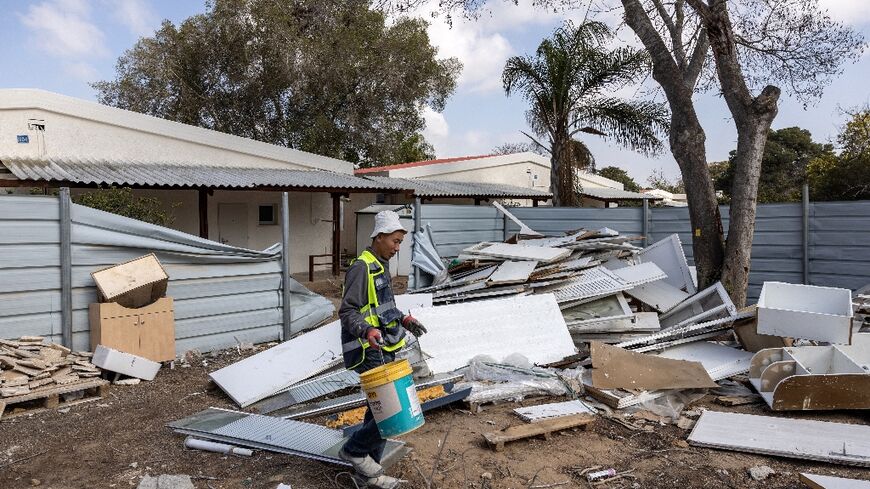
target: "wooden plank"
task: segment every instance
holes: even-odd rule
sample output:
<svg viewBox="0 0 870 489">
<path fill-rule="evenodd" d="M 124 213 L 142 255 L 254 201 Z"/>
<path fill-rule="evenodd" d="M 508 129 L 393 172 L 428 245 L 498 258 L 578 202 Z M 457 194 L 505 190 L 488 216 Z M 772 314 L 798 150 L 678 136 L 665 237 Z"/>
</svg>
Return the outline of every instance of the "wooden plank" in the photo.
<svg viewBox="0 0 870 489">
<path fill-rule="evenodd" d="M 703 411 L 688 439 L 689 443 L 696 446 L 826 462 L 870 467 L 870 426 L 819 421 L 711 411 Z"/>
<path fill-rule="evenodd" d="M 70 384 L 47 387 L 34 390 L 27 394 L 3 399 L 0 403 L 0 417 L 3 417 L 4 409 L 12 406 L 30 401 L 43 400 L 42 405 L 37 408 L 26 409 L 19 413 L 6 415 L 3 419 L 25 414 L 29 415 L 48 410 L 103 398 L 107 395 L 110 383 L 103 379 L 90 379 Z M 60 395 L 79 391 L 85 391 L 86 395 L 90 395 L 87 399 L 65 402 L 60 401 Z"/>
<path fill-rule="evenodd" d="M 677 360 L 633 352 L 598 342 L 592 342 L 591 347 L 593 385 L 599 389 L 634 389 L 650 390 L 683 388 L 705 388 L 717 386 L 700 362 Z"/>
<path fill-rule="evenodd" d="M 799 480 L 812 489 L 870 489 L 870 481 L 844 478 L 806 473 L 800 473 Z"/>
<path fill-rule="evenodd" d="M 589 424 L 595 420 L 595 416 L 587 414 L 579 414 L 577 415 L 567 416 L 539 422 L 538 423 L 513 426 L 497 432 L 488 432 L 483 435 L 487 442 L 497 451 L 501 451 L 504 447 L 504 443 L 542 435 L 546 437 L 551 433 L 575 427 L 583 427 L 585 430 Z"/>
</svg>

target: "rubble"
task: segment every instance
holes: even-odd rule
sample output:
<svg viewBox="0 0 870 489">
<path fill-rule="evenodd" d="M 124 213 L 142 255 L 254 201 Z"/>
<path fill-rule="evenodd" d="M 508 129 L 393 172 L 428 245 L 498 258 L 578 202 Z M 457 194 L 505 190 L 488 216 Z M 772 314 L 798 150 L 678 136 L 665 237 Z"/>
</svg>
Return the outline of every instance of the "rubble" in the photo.
<svg viewBox="0 0 870 489">
<path fill-rule="evenodd" d="M 46 391 L 54 386 L 69 385 L 84 379 L 100 376 L 101 370 L 89 361 L 91 355 L 81 352 L 73 352 L 64 347 L 45 342 L 43 337 L 26 336 L 15 340 L 3 340 L 0 344 L 0 406 L 3 398 L 18 396 Z"/>
</svg>

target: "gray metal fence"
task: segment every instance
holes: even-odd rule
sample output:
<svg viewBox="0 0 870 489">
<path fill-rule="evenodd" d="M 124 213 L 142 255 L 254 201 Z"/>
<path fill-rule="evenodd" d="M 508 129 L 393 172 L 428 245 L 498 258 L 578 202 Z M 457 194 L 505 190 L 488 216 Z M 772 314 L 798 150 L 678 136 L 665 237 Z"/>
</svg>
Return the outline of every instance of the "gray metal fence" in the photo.
<svg viewBox="0 0 870 489">
<path fill-rule="evenodd" d="M 96 287 L 90 274 L 94 271 L 149 253 L 155 253 L 170 277 L 167 294 L 174 299 L 176 325 L 176 351 L 181 352 L 195 348 L 204 351 L 227 347 L 243 341 L 260 342 L 280 339 L 283 329 L 282 266 L 280 245 L 260 252 L 235 248 L 170 229 L 71 204 L 71 238 L 72 346 L 76 349 L 89 349 L 88 305 L 97 301 Z M 25 335 L 46 336 L 58 344 L 62 339 L 60 214 L 58 197 L 1 196 L 0 201 L 0 338 L 13 338 Z M 316 296 L 291 279 L 290 285 L 293 332 L 309 327 L 332 315 L 334 308 L 328 299 Z"/>
<path fill-rule="evenodd" d="M 870 201 L 852 202 L 822 202 L 808 204 L 808 283 L 857 289 L 870 282 Z M 803 206 L 799 203 L 758 205 L 748 295 L 750 301 L 757 300 L 763 281 L 804 282 Z M 497 210 L 487 206 L 422 205 L 422 224 L 430 223 L 437 248 L 443 257 L 454 257 L 464 248 L 484 239 L 497 239 L 519 230 L 513 222 L 505 220 Z M 575 208 L 527 207 L 508 210 L 533 229 L 545 234 L 554 235 L 582 227 L 591 228 L 609 227 L 623 234 L 643 235 L 644 226 L 644 208 Z M 650 208 L 647 215 L 649 244 L 675 233 L 679 235 L 688 261 L 693 265 L 692 232 L 687 208 Z M 728 206 L 721 206 L 720 210 L 726 234 L 728 229 Z"/>
</svg>

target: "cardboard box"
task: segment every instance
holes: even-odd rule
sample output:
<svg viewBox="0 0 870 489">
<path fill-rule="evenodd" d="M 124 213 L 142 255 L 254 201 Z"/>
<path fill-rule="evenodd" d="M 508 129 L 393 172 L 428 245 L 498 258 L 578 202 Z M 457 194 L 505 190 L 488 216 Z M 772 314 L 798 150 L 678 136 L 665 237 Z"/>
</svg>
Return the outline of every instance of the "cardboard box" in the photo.
<svg viewBox="0 0 870 489">
<path fill-rule="evenodd" d="M 168 275 L 153 253 L 130 261 L 91 273 L 98 289 L 100 302 L 114 302 L 128 308 L 139 308 L 153 303 L 165 295 L 168 283 Z"/>
<path fill-rule="evenodd" d="M 173 298 L 162 298 L 150 305 L 139 308 L 127 308 L 115 303 L 92 303 L 89 307 L 90 335 L 91 348 L 95 349 L 99 345 L 135 355 L 157 362 L 175 360 L 175 336 Z"/>
<path fill-rule="evenodd" d="M 106 370 L 149 381 L 154 379 L 161 366 L 161 364 L 136 355 L 115 350 L 102 345 L 98 345 L 94 352 L 91 362 L 95 365 Z"/>
</svg>

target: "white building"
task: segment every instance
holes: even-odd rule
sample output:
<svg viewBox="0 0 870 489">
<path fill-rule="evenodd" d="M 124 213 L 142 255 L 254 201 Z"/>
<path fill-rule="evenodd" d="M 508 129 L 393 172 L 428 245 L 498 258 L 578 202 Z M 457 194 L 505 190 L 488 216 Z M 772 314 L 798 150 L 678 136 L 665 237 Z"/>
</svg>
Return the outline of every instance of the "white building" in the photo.
<svg viewBox="0 0 870 489">
<path fill-rule="evenodd" d="M 281 241 L 281 191 L 289 192 L 291 269 L 294 273 L 309 271 L 309 259 L 332 265 L 337 270 L 342 250 L 356 252 L 356 221 L 353 211 L 373 204 L 377 195 L 402 193 L 406 200 L 416 195 L 439 199 L 457 196 L 483 200 L 495 197 L 547 199 L 551 196 L 545 191 L 514 187 L 465 184 L 459 186 L 411 181 L 355 177 L 353 163 L 179 123 L 40 90 L 24 89 L 0 89 L 0 185 L 8 193 L 27 193 L 36 188 L 70 187 L 73 196 L 97 187 L 132 187 L 135 195 L 154 197 L 176 216 L 172 227 L 181 231 L 244 248 L 263 249 Z"/>
<path fill-rule="evenodd" d="M 502 155 L 485 155 L 431 160 L 356 170 L 355 174 L 359 176 L 376 176 L 424 181 L 455 182 L 487 184 L 500 184 L 546 192 L 550 187 L 550 158 L 531 152 L 524 152 Z M 625 191 L 622 183 L 587 172 L 578 172 L 577 177 L 582 189 L 582 206 L 587 207 L 604 207 L 615 202 L 629 200 L 644 200 L 645 196 L 637 193 Z M 537 203 L 527 199 L 500 199 L 524 206 Z M 467 198 L 465 202 L 459 201 L 454 203 L 467 203 Z"/>
<path fill-rule="evenodd" d="M 307 270 L 309 256 L 333 253 L 333 222 L 340 196 L 356 192 L 383 193 L 397 190 L 353 175 L 352 163 L 183 124 L 40 90 L 0 89 L 0 185 L 10 192 L 17 188 L 70 186 L 74 195 L 98 186 L 130 186 L 137 195 L 158 197 L 168 209 L 175 204 L 173 228 L 229 244 L 252 249 L 263 249 L 281 240 L 280 191 L 290 191 L 291 268 L 295 273 Z"/>
<path fill-rule="evenodd" d="M 677 194 L 660 189 L 644 189 L 642 193 L 653 196 L 661 200 L 660 204 L 663 206 L 672 207 L 686 207 L 688 206 L 686 194 L 682 193 Z"/>
</svg>

